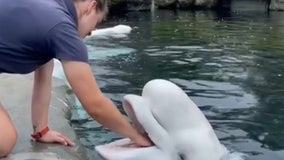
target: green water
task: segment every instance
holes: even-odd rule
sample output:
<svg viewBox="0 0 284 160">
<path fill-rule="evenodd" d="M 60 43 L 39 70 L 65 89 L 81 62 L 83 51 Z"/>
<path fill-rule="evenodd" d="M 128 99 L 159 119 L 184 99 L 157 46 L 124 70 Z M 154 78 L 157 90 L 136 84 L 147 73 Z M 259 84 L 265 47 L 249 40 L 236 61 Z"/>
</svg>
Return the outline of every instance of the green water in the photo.
<svg viewBox="0 0 284 160">
<path fill-rule="evenodd" d="M 247 154 L 247 160 L 284 160 L 284 86 L 283 82 L 284 70 L 284 13 L 272 12 L 268 14 L 263 11 L 251 11 L 220 13 L 199 11 L 195 12 L 184 12 L 159 11 L 152 14 L 146 12 L 138 13 L 130 13 L 125 16 L 115 17 L 110 19 L 99 27 L 106 27 L 121 24 L 129 25 L 135 29 L 126 37 L 122 38 L 109 37 L 105 38 L 93 38 L 86 41 L 89 46 L 91 59 L 90 63 L 102 91 L 121 108 L 121 99 L 127 93 L 140 94 L 143 86 L 147 81 L 157 78 L 167 79 L 179 85 L 200 108 L 209 120 L 221 142 L 230 150 Z M 92 150 L 95 145 L 106 143 L 118 138 L 119 136 L 102 127 L 90 119 L 79 105 L 73 109 L 72 124 L 81 140 L 86 147 Z M 90 155 L 93 159 L 96 155 Z"/>
</svg>

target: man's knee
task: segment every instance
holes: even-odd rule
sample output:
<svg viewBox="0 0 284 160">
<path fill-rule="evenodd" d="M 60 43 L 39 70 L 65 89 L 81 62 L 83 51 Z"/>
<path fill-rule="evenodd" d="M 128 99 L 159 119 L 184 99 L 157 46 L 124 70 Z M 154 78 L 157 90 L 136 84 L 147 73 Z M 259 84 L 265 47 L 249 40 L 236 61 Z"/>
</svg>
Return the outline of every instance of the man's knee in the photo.
<svg viewBox="0 0 284 160">
<path fill-rule="evenodd" d="M 17 139 L 18 136 L 16 131 L 15 129 L 11 129 L 8 134 L 9 135 L 4 135 L 4 137 L 0 137 L 0 141 L 1 139 L 3 143 L 4 142 L 5 143 L 0 144 L 0 157 L 3 157 L 8 155 L 13 149 L 16 143 Z"/>
<path fill-rule="evenodd" d="M 8 155 L 13 149 L 16 143 L 17 139 L 17 134 L 16 130 L 13 125 L 11 119 L 10 119 L 8 114 L 5 110 L 1 105 L 1 102 L 0 104 L 0 157 L 2 157 Z"/>
</svg>

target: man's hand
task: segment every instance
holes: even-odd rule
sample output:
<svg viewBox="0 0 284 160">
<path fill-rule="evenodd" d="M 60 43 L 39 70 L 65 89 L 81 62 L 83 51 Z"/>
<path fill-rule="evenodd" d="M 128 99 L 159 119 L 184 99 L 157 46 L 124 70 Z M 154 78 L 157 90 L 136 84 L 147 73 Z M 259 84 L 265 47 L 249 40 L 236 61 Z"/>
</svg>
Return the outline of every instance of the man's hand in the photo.
<svg viewBox="0 0 284 160">
<path fill-rule="evenodd" d="M 59 132 L 50 130 L 51 131 L 49 131 L 38 140 L 38 141 L 46 143 L 59 143 L 66 146 L 73 146 L 76 144 L 73 142 L 68 138 L 60 133 Z"/>
<path fill-rule="evenodd" d="M 131 137 L 132 144 L 133 142 L 136 146 L 141 147 L 148 147 L 153 145 L 153 143 L 149 138 L 148 136 L 140 134 L 137 134 L 137 136 L 132 138 Z"/>
</svg>

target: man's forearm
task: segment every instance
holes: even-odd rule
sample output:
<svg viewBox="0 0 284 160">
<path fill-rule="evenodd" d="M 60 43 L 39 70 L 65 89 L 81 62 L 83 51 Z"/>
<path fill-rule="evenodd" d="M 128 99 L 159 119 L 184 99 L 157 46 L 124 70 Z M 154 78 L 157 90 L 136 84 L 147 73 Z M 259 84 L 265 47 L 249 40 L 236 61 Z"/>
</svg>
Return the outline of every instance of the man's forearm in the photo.
<svg viewBox="0 0 284 160">
<path fill-rule="evenodd" d="M 63 61 L 63 67 L 68 80 L 73 90 L 88 113 L 96 120 L 104 126 L 124 136 L 129 137 L 137 136 L 138 134 L 136 130 L 123 116 L 112 102 L 107 98 L 103 94 L 100 90 L 96 83 L 95 79 L 88 64 L 80 62 L 68 61 Z"/>
<path fill-rule="evenodd" d="M 38 68 L 35 72 L 34 77 L 34 82 L 32 98 L 31 106 L 32 122 L 34 130 L 35 131 L 40 131 L 47 126 L 48 120 L 48 113 L 51 96 L 52 79 L 53 61 L 53 60 Z"/>
<path fill-rule="evenodd" d="M 121 134 L 123 136 L 131 138 L 137 134 L 137 130 L 133 127 L 119 111 L 115 105 L 113 104 L 111 100 L 105 97 L 97 101 L 97 103 L 92 106 L 85 106 L 85 108 L 89 108 L 87 110 L 91 117 L 93 118 L 101 124 L 106 127 L 117 133 Z"/>
</svg>

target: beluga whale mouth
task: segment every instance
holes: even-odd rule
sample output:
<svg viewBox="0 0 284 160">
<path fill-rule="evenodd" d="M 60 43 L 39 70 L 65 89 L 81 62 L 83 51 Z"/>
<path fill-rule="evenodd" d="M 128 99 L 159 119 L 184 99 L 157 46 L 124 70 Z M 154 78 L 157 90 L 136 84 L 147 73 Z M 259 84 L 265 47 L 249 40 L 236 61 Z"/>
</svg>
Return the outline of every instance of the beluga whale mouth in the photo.
<svg viewBox="0 0 284 160">
<path fill-rule="evenodd" d="M 110 143 L 96 146 L 95 149 L 101 156 L 107 160 L 229 160 L 230 156 L 229 151 L 219 141 L 212 127 L 202 112 L 180 87 L 169 81 L 161 79 L 156 79 L 148 82 L 144 87 L 141 96 L 132 94 L 125 95 L 122 102 L 124 111 L 125 111 L 139 132 L 148 135 L 155 145 L 150 147 L 138 147 L 132 144 L 128 138 L 121 139 Z M 239 155 L 235 160 L 242 160 Z"/>
</svg>

